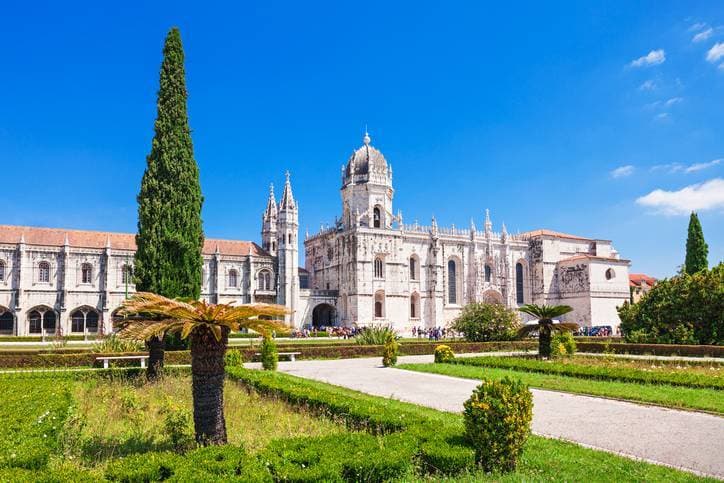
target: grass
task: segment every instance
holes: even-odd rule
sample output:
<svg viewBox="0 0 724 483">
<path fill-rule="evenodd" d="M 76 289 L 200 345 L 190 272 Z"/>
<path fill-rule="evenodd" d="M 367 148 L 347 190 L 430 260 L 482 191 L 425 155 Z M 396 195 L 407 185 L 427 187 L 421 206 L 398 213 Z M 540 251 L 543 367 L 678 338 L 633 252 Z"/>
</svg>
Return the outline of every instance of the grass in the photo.
<svg viewBox="0 0 724 483">
<path fill-rule="evenodd" d="M 124 380 L 110 381 L 96 378 L 76 383 L 72 395 L 76 405 L 65 431 L 65 452 L 67 457 L 78 458 L 86 465 L 116 457 L 151 451 L 171 451 L 193 446 L 193 430 L 191 388 L 190 376 L 165 377 L 159 383 L 149 384 Z M 244 447 L 247 452 L 254 453 L 263 448 L 273 439 L 300 436 L 317 436 L 345 432 L 344 427 L 328 419 L 315 417 L 304 411 L 295 411 L 279 400 L 264 398 L 231 382 L 227 382 L 224 393 L 225 413 L 229 443 Z"/>
<path fill-rule="evenodd" d="M 531 387 L 574 393 L 607 397 L 638 402 L 650 403 L 672 408 L 701 410 L 724 414 L 724 394 L 720 390 L 681 387 L 662 384 L 645 384 L 614 381 L 603 381 L 551 374 L 546 374 L 507 369 L 451 364 L 401 364 L 396 367 L 403 369 L 473 379 L 500 379 L 507 376 L 520 379 Z"/>
</svg>

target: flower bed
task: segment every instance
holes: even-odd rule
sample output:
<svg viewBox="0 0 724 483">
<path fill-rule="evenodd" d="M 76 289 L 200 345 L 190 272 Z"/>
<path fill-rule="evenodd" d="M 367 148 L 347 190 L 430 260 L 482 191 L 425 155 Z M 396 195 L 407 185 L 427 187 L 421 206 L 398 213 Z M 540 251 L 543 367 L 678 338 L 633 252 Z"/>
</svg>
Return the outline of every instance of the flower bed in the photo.
<svg viewBox="0 0 724 483">
<path fill-rule="evenodd" d="M 454 364 L 509 369 L 590 379 L 652 384 L 665 384 L 682 387 L 724 389 L 724 378 L 719 370 L 710 375 L 699 372 L 695 373 L 690 371 L 676 371 L 664 368 L 654 369 L 647 369 L 632 367 L 615 367 L 603 360 L 596 360 L 588 359 L 584 364 L 582 359 L 544 361 L 530 358 L 514 357 L 475 357 L 455 359 L 449 363 Z"/>
</svg>

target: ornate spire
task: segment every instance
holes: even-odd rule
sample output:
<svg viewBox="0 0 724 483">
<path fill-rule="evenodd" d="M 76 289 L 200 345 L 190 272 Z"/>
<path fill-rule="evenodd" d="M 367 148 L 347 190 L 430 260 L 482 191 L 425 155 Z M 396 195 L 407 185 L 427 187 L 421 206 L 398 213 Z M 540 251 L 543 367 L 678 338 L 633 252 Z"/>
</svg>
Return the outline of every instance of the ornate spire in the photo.
<svg viewBox="0 0 724 483">
<path fill-rule="evenodd" d="M 507 229 L 505 224 L 504 221 L 502 225 L 501 240 L 504 242 L 506 242 L 508 237 Z"/>
<path fill-rule="evenodd" d="M 438 230 L 438 228 L 435 216 L 433 214 L 431 224 L 431 231 L 433 234 L 437 234 Z"/>
<path fill-rule="evenodd" d="M 288 170 L 285 174 L 286 178 L 285 185 L 282 197 L 280 203 L 279 208 L 280 210 L 291 209 L 296 209 L 296 204 L 292 192 L 290 180 L 290 174 Z"/>
<path fill-rule="evenodd" d="M 264 215 L 264 220 L 270 220 L 276 217 L 277 213 L 277 206 L 274 193 L 274 187 L 272 183 L 270 183 L 268 201 L 266 209 Z"/>
<path fill-rule="evenodd" d="M 365 127 L 365 133 L 363 138 L 363 142 L 365 145 L 369 145 L 371 143 L 371 139 L 368 132 L 367 128 L 367 124 Z"/>
<path fill-rule="evenodd" d="M 474 220 L 471 216 L 470 223 L 470 231 L 474 233 L 475 231 L 476 233 L 476 226 L 474 222 Z"/>
<path fill-rule="evenodd" d="M 486 208 L 485 213 L 485 232 L 488 233 L 492 232 L 492 222 L 491 222 L 489 209 Z"/>
</svg>

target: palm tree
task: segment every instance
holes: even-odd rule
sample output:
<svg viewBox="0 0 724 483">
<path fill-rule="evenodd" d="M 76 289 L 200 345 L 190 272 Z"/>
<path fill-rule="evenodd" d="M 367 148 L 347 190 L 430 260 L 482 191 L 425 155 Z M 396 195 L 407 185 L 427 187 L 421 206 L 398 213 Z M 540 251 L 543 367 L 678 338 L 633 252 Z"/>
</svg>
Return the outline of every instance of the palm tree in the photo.
<svg viewBox="0 0 724 483">
<path fill-rule="evenodd" d="M 203 301 L 186 302 L 167 298 L 153 293 L 141 292 L 123 302 L 122 312 L 130 316 L 122 326 L 118 336 L 126 338 L 145 341 L 162 335 L 178 333 L 182 339 L 189 339 L 191 344 L 192 390 L 195 434 L 197 443 L 203 445 L 228 443 L 223 408 L 223 388 L 225 376 L 225 366 L 224 357 L 227 346 L 229 331 L 247 328 L 262 332 L 282 329 L 279 321 L 266 319 L 284 315 L 287 311 L 283 306 L 268 304 L 250 304 L 234 306 L 230 304 L 209 304 Z"/>
<path fill-rule="evenodd" d="M 552 319 L 563 315 L 572 311 L 574 309 L 567 305 L 545 305 L 527 304 L 519 307 L 519 311 L 537 318 L 539 324 L 524 325 L 519 331 L 520 336 L 528 335 L 533 332 L 537 331 L 539 335 L 539 357 L 545 358 L 549 358 L 551 353 L 551 334 L 553 330 L 560 331 L 572 331 L 578 329 L 578 324 L 572 323 L 562 323 L 554 324 Z"/>
</svg>

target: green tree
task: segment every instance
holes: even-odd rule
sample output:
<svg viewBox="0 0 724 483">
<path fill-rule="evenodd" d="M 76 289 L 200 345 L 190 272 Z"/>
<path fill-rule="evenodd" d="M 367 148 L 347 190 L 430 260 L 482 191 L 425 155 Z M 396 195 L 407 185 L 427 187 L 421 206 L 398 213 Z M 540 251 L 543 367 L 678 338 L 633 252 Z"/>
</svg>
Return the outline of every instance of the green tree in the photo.
<svg viewBox="0 0 724 483">
<path fill-rule="evenodd" d="M 167 36 L 164 45 L 157 104 L 157 115 L 154 127 L 155 133 L 138 197 L 138 232 L 136 236 L 137 250 L 135 256 L 135 283 L 138 291 L 155 293 L 172 298 L 199 299 L 201 284 L 203 234 L 201 216 L 203 200 L 200 187 L 198 167 L 194 158 L 187 112 L 187 96 L 184 67 L 184 54 L 179 30 L 172 27 Z M 149 352 L 148 378 L 155 378 L 163 366 L 164 334 L 158 334 L 147 341 Z"/>
<path fill-rule="evenodd" d="M 453 321 L 451 328 L 457 332 L 462 333 L 466 340 L 474 342 L 502 341 L 515 339 L 520 320 L 517 313 L 501 304 L 477 303 L 470 303 L 465 306 L 459 316 Z"/>
<path fill-rule="evenodd" d="M 519 335 L 527 335 L 537 330 L 539 338 L 539 357 L 544 358 L 550 358 L 551 354 L 551 345 L 552 331 L 570 331 L 578 329 L 578 325 L 574 323 L 564 323 L 554 324 L 552 319 L 563 315 L 572 311 L 572 307 L 565 305 L 543 305 L 529 304 L 519 307 L 519 311 L 538 318 L 538 324 L 524 325 L 519 331 Z"/>
<path fill-rule="evenodd" d="M 686 246 L 685 270 L 687 274 L 692 275 L 702 270 L 708 269 L 708 246 L 705 241 L 702 228 L 696 212 L 692 212 L 690 216 Z"/>
</svg>

